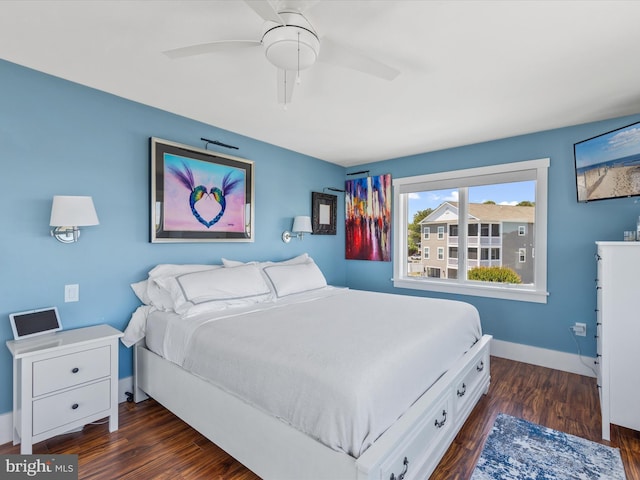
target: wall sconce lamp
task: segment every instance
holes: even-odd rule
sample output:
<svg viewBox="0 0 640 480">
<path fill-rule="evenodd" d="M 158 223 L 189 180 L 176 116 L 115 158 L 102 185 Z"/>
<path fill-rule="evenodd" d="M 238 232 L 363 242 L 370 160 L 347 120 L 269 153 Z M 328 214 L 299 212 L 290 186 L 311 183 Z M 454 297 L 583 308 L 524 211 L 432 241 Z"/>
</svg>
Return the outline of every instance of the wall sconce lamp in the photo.
<svg viewBox="0 0 640 480">
<path fill-rule="evenodd" d="M 51 210 L 50 225 L 55 228 L 51 230 L 51 234 L 59 241 L 63 243 L 73 243 L 78 241 L 80 231 L 78 227 L 98 225 L 99 221 L 97 215 L 91 196 L 54 196 Z"/>
<path fill-rule="evenodd" d="M 303 239 L 304 233 L 312 233 L 311 218 L 308 216 L 295 216 L 293 223 L 292 232 L 286 231 L 282 232 L 282 238 L 283 242 L 288 243 L 290 242 L 291 238 L 298 238 L 301 240 Z"/>
</svg>

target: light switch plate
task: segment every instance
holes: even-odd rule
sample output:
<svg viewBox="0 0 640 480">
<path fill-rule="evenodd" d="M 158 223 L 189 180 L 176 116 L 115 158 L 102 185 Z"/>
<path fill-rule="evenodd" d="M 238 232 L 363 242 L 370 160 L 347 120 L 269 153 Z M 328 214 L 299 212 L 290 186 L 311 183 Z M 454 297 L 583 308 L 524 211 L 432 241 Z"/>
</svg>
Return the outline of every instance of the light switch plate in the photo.
<svg viewBox="0 0 640 480">
<path fill-rule="evenodd" d="M 69 285 L 65 285 L 65 302 L 78 302 L 79 300 L 79 285 L 77 284 L 71 284 Z"/>
</svg>

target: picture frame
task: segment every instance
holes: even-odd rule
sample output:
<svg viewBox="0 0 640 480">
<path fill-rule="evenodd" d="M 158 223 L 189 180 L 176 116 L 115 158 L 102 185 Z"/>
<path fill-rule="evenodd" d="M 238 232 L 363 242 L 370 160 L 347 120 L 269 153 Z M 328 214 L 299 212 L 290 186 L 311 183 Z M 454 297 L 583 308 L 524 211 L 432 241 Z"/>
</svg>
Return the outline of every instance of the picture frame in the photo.
<svg viewBox="0 0 640 480">
<path fill-rule="evenodd" d="M 315 235 L 336 235 L 337 213 L 337 196 L 318 192 L 312 192 L 312 233 Z"/>
<path fill-rule="evenodd" d="M 638 181 L 640 177 L 640 121 L 602 134 L 574 144 L 574 156 L 576 180 L 577 198 L 578 202 L 586 202 L 616 198 L 632 197 L 640 195 L 640 187 Z"/>
<path fill-rule="evenodd" d="M 345 259 L 350 260 L 391 261 L 391 228 L 392 222 L 391 213 L 392 181 L 391 174 L 375 175 L 345 181 Z"/>
<path fill-rule="evenodd" d="M 252 161 L 157 138 L 150 137 L 150 243 L 187 242 L 254 242 L 254 165 Z"/>
</svg>

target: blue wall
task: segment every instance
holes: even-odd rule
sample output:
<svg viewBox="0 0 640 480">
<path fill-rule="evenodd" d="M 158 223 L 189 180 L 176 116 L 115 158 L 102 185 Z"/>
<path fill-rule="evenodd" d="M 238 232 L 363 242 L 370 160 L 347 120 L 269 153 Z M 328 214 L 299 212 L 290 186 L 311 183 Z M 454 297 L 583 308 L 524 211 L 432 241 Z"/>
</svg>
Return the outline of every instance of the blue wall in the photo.
<svg viewBox="0 0 640 480">
<path fill-rule="evenodd" d="M 595 292 L 596 264 L 594 260 L 595 240 L 622 240 L 623 230 L 635 230 L 636 220 L 640 214 L 640 206 L 634 198 L 615 199 L 586 203 L 577 203 L 576 196 L 573 151 L 574 143 L 635 122 L 640 121 L 639 115 L 629 117 L 554 130 L 468 146 L 357 166 L 346 171 L 370 170 L 371 175 L 391 173 L 394 178 L 542 158 L 550 158 L 548 208 L 548 304 L 528 303 L 469 296 L 446 295 L 412 290 L 395 289 L 392 285 L 392 264 L 361 261 L 347 261 L 347 284 L 352 288 L 408 294 L 462 299 L 475 305 L 480 312 L 484 331 L 501 340 L 577 354 L 576 338 L 583 354 L 594 357 L 596 352 L 595 334 L 595 316 L 596 296 Z M 587 338 L 573 337 L 568 328 L 575 322 L 587 323 Z"/>
<path fill-rule="evenodd" d="M 439 295 L 469 301 L 480 309 L 484 330 L 502 340 L 573 353 L 577 349 L 568 327 L 577 321 L 587 323 L 589 335 L 579 341 L 584 354 L 595 356 L 595 263 L 593 259 L 595 240 L 621 240 L 623 230 L 634 229 L 640 206 L 631 198 L 579 204 L 576 200 L 573 165 L 573 143 L 640 120 L 639 115 L 370 164 L 346 169 L 335 165 L 5 62 L 0 60 L 0 194 L 3 233 L 0 237 L 0 340 L 12 339 L 7 315 L 11 312 L 57 304 L 66 329 L 105 322 L 123 330 L 138 301 L 128 285 L 144 278 L 148 270 L 158 263 L 217 263 L 222 256 L 241 260 L 285 259 L 306 251 L 314 257 L 330 283 L 354 288 L 429 296 L 428 292 L 393 289 L 391 262 L 344 261 L 344 197 L 338 193 L 338 234 L 334 236 L 306 236 L 303 242 L 282 243 L 280 236 L 296 214 L 310 214 L 310 192 L 343 185 L 346 172 L 368 169 L 373 174 L 391 173 L 394 178 L 455 169 L 549 157 L 552 163 L 549 171 L 548 304 L 536 304 L 467 296 Z M 255 161 L 256 230 L 255 243 L 148 244 L 149 136 L 202 147 L 201 136 L 241 147 L 232 154 Z M 48 224 L 52 197 L 57 194 L 93 196 L 101 225 L 84 229 L 80 243 L 64 246 L 50 237 Z M 0 413 L 11 411 L 11 356 L 4 346 L 0 350 Z M 80 284 L 80 303 L 63 303 L 64 284 Z M 121 347 L 120 377 L 132 374 L 131 351 Z"/>
<path fill-rule="evenodd" d="M 285 244 L 280 239 L 282 231 L 290 228 L 294 215 L 311 215 L 311 192 L 344 183 L 344 168 L 191 120 L 5 62 L 0 62 L 0 199 L 3 232 L 0 242 L 0 413 L 11 411 L 11 357 L 3 342 L 13 337 L 7 315 L 12 312 L 54 305 L 58 306 L 65 329 L 107 322 L 122 330 L 139 303 L 128 284 L 144 279 L 147 271 L 159 263 L 218 263 L 221 257 L 243 260 L 285 259 L 307 251 L 316 261 L 331 284 L 345 285 L 344 239 L 344 206 L 340 197 L 338 211 L 338 236 L 311 236 Z M 255 243 L 149 244 L 149 140 L 153 136 L 202 148 L 201 136 L 241 147 L 236 151 L 218 150 L 255 161 Z M 59 243 L 49 235 L 49 219 L 52 197 L 56 195 L 92 195 L 100 221 L 100 226 L 84 228 L 79 243 L 71 245 Z M 120 378 L 132 375 L 131 351 L 121 346 Z M 64 284 L 80 284 L 80 302 L 64 304 Z"/>
</svg>

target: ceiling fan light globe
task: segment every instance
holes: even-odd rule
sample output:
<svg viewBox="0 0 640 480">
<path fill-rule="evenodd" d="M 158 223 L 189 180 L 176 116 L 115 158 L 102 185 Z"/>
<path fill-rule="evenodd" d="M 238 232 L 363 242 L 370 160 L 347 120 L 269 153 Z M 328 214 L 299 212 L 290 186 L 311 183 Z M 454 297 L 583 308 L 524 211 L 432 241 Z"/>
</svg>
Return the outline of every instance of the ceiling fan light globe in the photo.
<svg viewBox="0 0 640 480">
<path fill-rule="evenodd" d="M 309 31 L 296 26 L 280 26 L 267 31 L 263 37 L 263 44 L 265 51 L 265 55 L 269 62 L 281 69 L 292 71 L 303 70 L 313 65 L 316 61 L 318 56 L 320 45 L 319 40 L 316 35 Z"/>
<path fill-rule="evenodd" d="M 268 61 L 280 69 L 291 71 L 299 71 L 310 67 L 316 62 L 320 49 L 320 41 L 312 26 L 301 13 L 292 11 L 282 11 L 278 12 L 285 25 L 267 21 L 263 28 L 262 44 Z"/>
</svg>

